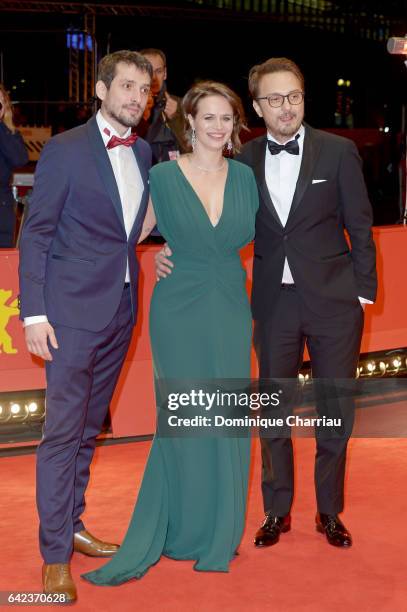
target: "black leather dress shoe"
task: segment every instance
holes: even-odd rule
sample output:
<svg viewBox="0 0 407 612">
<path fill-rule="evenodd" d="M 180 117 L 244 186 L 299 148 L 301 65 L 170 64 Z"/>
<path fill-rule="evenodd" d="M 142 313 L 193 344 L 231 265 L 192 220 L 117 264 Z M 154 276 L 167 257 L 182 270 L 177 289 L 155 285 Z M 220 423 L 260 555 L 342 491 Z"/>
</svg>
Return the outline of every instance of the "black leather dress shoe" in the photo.
<svg viewBox="0 0 407 612">
<path fill-rule="evenodd" d="M 340 520 L 337 515 L 330 515 L 319 513 L 316 517 L 316 528 L 318 532 L 325 534 L 329 543 L 334 546 L 339 547 L 348 547 L 352 546 L 352 537 L 344 525 Z"/>
<path fill-rule="evenodd" d="M 281 533 L 288 532 L 291 528 L 291 518 L 289 514 L 282 517 L 275 516 L 269 513 L 266 517 L 262 525 L 255 535 L 254 543 L 256 547 L 264 547 L 273 545 L 278 542 Z"/>
</svg>

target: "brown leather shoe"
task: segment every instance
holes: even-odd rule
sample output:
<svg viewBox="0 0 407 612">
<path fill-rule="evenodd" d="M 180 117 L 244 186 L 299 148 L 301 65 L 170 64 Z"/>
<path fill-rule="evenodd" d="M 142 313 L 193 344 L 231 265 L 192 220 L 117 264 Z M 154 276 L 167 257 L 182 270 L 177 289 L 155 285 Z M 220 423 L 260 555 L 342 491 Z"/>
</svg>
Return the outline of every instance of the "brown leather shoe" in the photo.
<svg viewBox="0 0 407 612">
<path fill-rule="evenodd" d="M 54 564 L 44 564 L 42 570 L 43 592 L 47 594 L 56 594 L 65 595 L 65 599 L 66 603 L 70 603 L 76 601 L 77 597 L 77 591 L 71 575 L 69 564 L 61 564 L 58 563 Z"/>
<path fill-rule="evenodd" d="M 87 530 L 83 530 L 74 534 L 74 551 L 93 557 L 110 557 L 114 555 L 119 548 L 119 545 L 111 543 L 104 542 L 94 537 Z"/>
</svg>

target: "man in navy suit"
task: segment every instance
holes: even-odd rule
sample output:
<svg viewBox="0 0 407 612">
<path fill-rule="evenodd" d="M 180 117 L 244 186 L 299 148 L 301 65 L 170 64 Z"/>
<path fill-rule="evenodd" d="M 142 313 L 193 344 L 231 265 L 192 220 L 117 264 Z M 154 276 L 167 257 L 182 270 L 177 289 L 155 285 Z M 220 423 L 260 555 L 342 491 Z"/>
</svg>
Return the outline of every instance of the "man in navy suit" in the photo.
<svg viewBox="0 0 407 612">
<path fill-rule="evenodd" d="M 149 197 L 148 172 L 151 165 L 151 150 L 148 144 L 130 131 L 141 119 L 148 97 L 152 74 L 151 64 L 139 52 L 119 51 L 103 58 L 99 65 L 96 92 L 101 102 L 101 110 L 85 124 L 52 138 L 43 150 L 37 169 L 29 213 L 23 230 L 20 249 L 20 285 L 21 317 L 24 321 L 26 340 L 29 351 L 45 360 L 47 380 L 46 417 L 42 440 L 37 451 L 37 503 L 40 519 L 40 549 L 44 559 L 43 574 L 44 592 L 64 593 L 68 601 L 76 600 L 76 589 L 70 573 L 70 558 L 73 550 L 92 556 L 111 556 L 119 547 L 97 539 L 86 530 L 80 518 L 85 506 L 84 496 L 89 477 L 89 467 L 94 452 L 96 436 L 100 433 L 114 389 L 128 349 L 137 313 L 138 264 L 134 249 L 145 234 L 143 227 Z"/>
</svg>

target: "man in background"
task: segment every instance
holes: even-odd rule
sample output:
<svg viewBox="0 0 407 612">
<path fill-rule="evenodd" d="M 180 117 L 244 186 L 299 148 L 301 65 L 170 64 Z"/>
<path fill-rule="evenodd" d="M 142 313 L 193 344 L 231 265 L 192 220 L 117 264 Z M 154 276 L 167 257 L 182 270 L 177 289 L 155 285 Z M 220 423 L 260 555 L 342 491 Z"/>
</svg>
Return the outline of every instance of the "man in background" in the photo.
<svg viewBox="0 0 407 612">
<path fill-rule="evenodd" d="M 153 163 L 177 159 L 176 158 L 187 149 L 184 137 L 184 119 L 182 114 L 180 98 L 169 94 L 166 87 L 167 69 L 166 56 L 162 50 L 154 48 L 141 49 L 140 53 L 151 63 L 153 70 L 153 77 L 151 89 L 152 95 L 152 105 L 149 115 L 145 120 L 147 124 L 147 130 L 144 137 L 151 146 L 153 154 Z"/>
</svg>

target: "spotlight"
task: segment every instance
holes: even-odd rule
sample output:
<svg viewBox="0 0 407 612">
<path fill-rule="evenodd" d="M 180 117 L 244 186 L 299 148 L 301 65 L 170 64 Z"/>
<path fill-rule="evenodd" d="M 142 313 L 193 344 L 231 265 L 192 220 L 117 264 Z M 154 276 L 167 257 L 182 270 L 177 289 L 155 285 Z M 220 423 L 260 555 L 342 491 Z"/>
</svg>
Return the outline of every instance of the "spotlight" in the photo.
<svg viewBox="0 0 407 612">
<path fill-rule="evenodd" d="M 42 402 L 30 401 L 26 406 L 26 408 L 30 422 L 38 421 L 42 421 L 44 417 L 45 413 L 45 407 Z"/>
<path fill-rule="evenodd" d="M 3 405 L 0 405 L 0 423 L 5 423 L 10 420 L 10 416 L 11 417 L 9 408 L 5 405 L 1 404 Z"/>
<path fill-rule="evenodd" d="M 28 418 L 28 411 L 27 406 L 21 404 L 16 402 L 11 402 L 10 407 L 11 419 L 14 423 L 23 422 Z"/>
<path fill-rule="evenodd" d="M 374 361 L 367 363 L 367 368 L 369 372 L 370 373 L 372 374 L 375 370 L 376 369 L 376 365 Z"/>
<path fill-rule="evenodd" d="M 38 411 L 38 404 L 35 402 L 30 402 L 27 407 L 28 411 L 30 414 L 37 413 Z"/>
<path fill-rule="evenodd" d="M 387 45 L 387 49 L 390 54 L 407 55 L 407 34 L 406 37 L 392 37 L 388 39 Z"/>
<path fill-rule="evenodd" d="M 387 367 L 388 369 L 388 364 L 384 363 L 386 362 L 381 361 L 379 364 L 379 368 L 382 375 L 385 375 L 386 373 Z"/>
<path fill-rule="evenodd" d="M 16 403 L 12 403 L 14 404 L 11 404 L 10 409 L 12 415 L 19 415 L 21 412 L 21 408 L 20 404 Z"/>
</svg>

